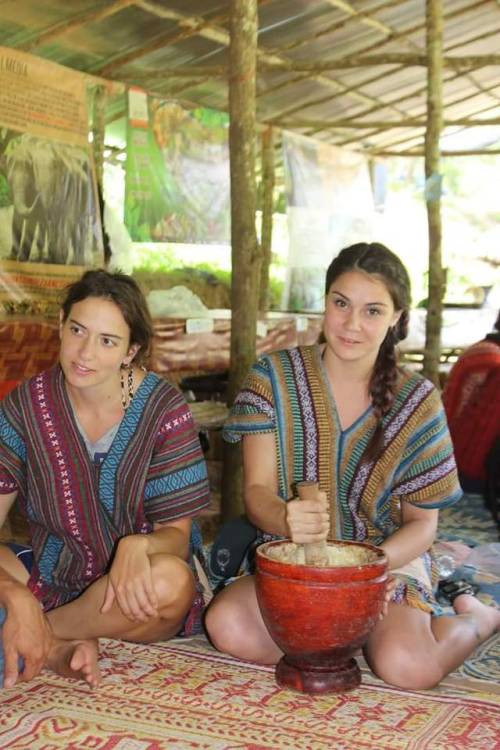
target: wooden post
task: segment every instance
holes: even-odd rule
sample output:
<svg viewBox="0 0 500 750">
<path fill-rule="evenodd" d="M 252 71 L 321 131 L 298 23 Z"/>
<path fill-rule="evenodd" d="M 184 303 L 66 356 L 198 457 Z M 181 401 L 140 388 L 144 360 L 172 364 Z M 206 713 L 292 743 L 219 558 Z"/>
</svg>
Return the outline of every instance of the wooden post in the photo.
<svg viewBox="0 0 500 750">
<path fill-rule="evenodd" d="M 256 0 L 231 0 L 229 63 L 229 81 L 231 209 L 232 280 L 231 298 L 232 312 L 230 354 L 231 359 L 228 390 L 228 399 L 231 404 L 256 356 L 256 331 L 258 308 L 258 289 L 260 274 L 260 250 L 257 240 L 255 223 L 256 209 L 255 156 L 256 121 L 256 61 L 258 21 Z M 243 511 L 240 452 L 236 447 L 226 443 L 224 447 L 221 510 L 223 521 L 238 515 Z"/>
<path fill-rule="evenodd" d="M 271 262 L 272 246 L 273 212 L 274 203 L 273 196 L 275 180 L 274 141 L 274 132 L 272 127 L 267 127 L 262 134 L 262 148 L 261 152 L 262 170 L 262 209 L 261 232 L 261 266 L 259 300 L 259 308 L 261 312 L 267 312 L 269 305 L 269 270 Z"/>
<path fill-rule="evenodd" d="M 101 192 L 103 189 L 103 174 L 104 152 L 105 126 L 106 93 L 104 86 L 96 86 L 94 92 L 93 100 L 92 133 L 92 143 L 93 155 L 97 182 Z"/>
<path fill-rule="evenodd" d="M 442 63 L 443 17 L 442 0 L 426 0 L 427 42 L 428 65 L 427 70 L 427 124 L 425 142 L 426 199 L 428 222 L 429 250 L 429 281 L 426 323 L 426 338 L 423 367 L 424 374 L 439 386 L 439 368 L 441 345 L 442 305 L 445 286 L 442 265 L 441 189 L 440 158 L 440 147 L 439 142 L 443 120 L 442 95 Z"/>
</svg>

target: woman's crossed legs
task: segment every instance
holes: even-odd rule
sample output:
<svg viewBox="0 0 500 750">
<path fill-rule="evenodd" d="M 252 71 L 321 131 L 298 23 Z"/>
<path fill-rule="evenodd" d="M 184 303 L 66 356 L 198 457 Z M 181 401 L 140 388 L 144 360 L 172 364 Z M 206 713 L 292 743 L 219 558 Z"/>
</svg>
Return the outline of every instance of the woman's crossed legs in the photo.
<svg viewBox="0 0 500 750">
<path fill-rule="evenodd" d="M 434 617 L 423 611 L 401 604 L 390 603 L 386 614 L 372 632 L 364 649 L 366 659 L 374 673 L 389 684 L 408 689 L 422 689 L 434 687 L 450 672 L 461 664 L 477 646 L 491 636 L 500 626 L 500 610 L 484 605 L 471 595 L 461 595 L 454 602 L 455 615 Z M 283 654 L 271 638 L 266 628 L 259 609 L 255 588 L 255 576 L 244 576 L 227 586 L 213 601 L 207 611 L 205 624 L 210 640 L 217 649 L 247 661 L 263 664 L 275 664 Z"/>
</svg>

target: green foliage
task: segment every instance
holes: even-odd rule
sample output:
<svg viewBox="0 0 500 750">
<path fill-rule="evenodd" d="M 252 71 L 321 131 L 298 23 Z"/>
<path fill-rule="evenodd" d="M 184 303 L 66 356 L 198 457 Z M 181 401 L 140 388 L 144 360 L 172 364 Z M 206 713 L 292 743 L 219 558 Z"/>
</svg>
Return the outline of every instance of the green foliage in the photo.
<svg viewBox="0 0 500 750">
<path fill-rule="evenodd" d="M 269 279 L 268 298 L 269 296 L 269 310 L 281 310 L 282 299 L 284 288 L 284 281 L 271 275 Z"/>
<path fill-rule="evenodd" d="M 141 221 L 141 207 L 133 198 L 129 197 L 127 200 L 126 205 L 128 229 L 130 236 L 134 238 L 135 241 L 148 241 L 150 238 L 150 229 L 147 223 Z"/>
<path fill-rule="evenodd" d="M 134 248 L 134 271 L 141 271 L 151 273 L 160 272 L 167 273 L 173 270 L 179 266 L 179 261 L 177 253 L 173 247 L 152 244 Z"/>
<path fill-rule="evenodd" d="M 10 206 L 12 201 L 10 194 L 9 186 L 6 177 L 0 172 L 0 208 L 4 208 Z"/>
<path fill-rule="evenodd" d="M 196 287 L 198 287 L 200 276 L 205 276 L 207 284 L 212 285 L 220 284 L 230 292 L 231 284 L 231 271 L 207 262 L 197 262 L 183 263 L 179 257 L 178 250 L 174 244 L 170 247 L 150 245 L 134 248 L 135 259 L 134 263 L 133 274 L 140 280 L 147 275 L 162 275 L 166 274 L 171 278 L 173 283 L 181 283 L 189 287 L 184 271 L 197 272 L 191 275 L 196 276 Z M 269 281 L 269 310 L 280 310 L 284 284 L 283 280 L 271 274 Z M 193 283 L 193 292 L 198 293 L 198 290 Z"/>
</svg>

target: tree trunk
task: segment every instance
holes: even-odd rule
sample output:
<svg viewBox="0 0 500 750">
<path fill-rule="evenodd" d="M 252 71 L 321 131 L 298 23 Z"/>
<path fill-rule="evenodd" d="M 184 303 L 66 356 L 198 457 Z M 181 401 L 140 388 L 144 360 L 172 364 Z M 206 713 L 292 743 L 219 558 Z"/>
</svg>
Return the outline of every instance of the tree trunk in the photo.
<svg viewBox="0 0 500 750">
<path fill-rule="evenodd" d="M 426 323 L 426 338 L 423 368 L 424 374 L 439 386 L 439 367 L 441 346 L 442 304 L 445 289 L 442 261 L 441 193 L 440 154 L 439 141 L 443 123 L 442 102 L 442 59 L 443 19 L 442 0 L 427 0 L 426 5 L 427 31 L 427 53 L 428 57 L 427 76 L 427 123 L 425 147 L 426 200 L 428 220 L 429 252 L 429 281 Z"/>
<path fill-rule="evenodd" d="M 275 179 L 274 140 L 273 127 L 267 127 L 262 134 L 262 149 L 261 153 L 262 167 L 262 210 L 261 233 L 261 266 L 259 300 L 259 309 L 262 313 L 269 309 L 269 271 L 271 262 L 272 248 L 273 213 L 274 202 L 273 198 Z"/>
<path fill-rule="evenodd" d="M 242 385 L 243 380 L 256 356 L 256 329 L 258 309 L 258 289 L 260 274 L 260 251 L 257 240 L 255 224 L 256 200 L 255 165 L 256 103 L 255 99 L 257 36 L 258 25 L 256 0 L 231 0 L 231 10 L 229 62 L 230 68 L 229 83 L 231 207 L 232 280 L 231 296 L 232 312 L 230 353 L 231 359 L 228 389 L 228 399 L 231 404 Z M 243 508 L 241 484 L 241 464 L 238 447 L 226 444 L 224 452 L 221 511 L 224 520 L 240 514 Z"/>
</svg>

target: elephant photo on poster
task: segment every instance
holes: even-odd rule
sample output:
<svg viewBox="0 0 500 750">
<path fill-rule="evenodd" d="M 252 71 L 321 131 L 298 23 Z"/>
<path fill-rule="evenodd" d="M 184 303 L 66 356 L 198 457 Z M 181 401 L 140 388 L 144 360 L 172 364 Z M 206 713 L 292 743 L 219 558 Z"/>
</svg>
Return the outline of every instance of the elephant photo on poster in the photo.
<svg viewBox="0 0 500 750">
<path fill-rule="evenodd" d="M 99 265 L 103 256 L 101 220 L 94 188 L 93 172 L 88 152 L 83 148 L 69 145 L 2 128 L 0 132 L 0 259 L 73 265 Z"/>
</svg>

